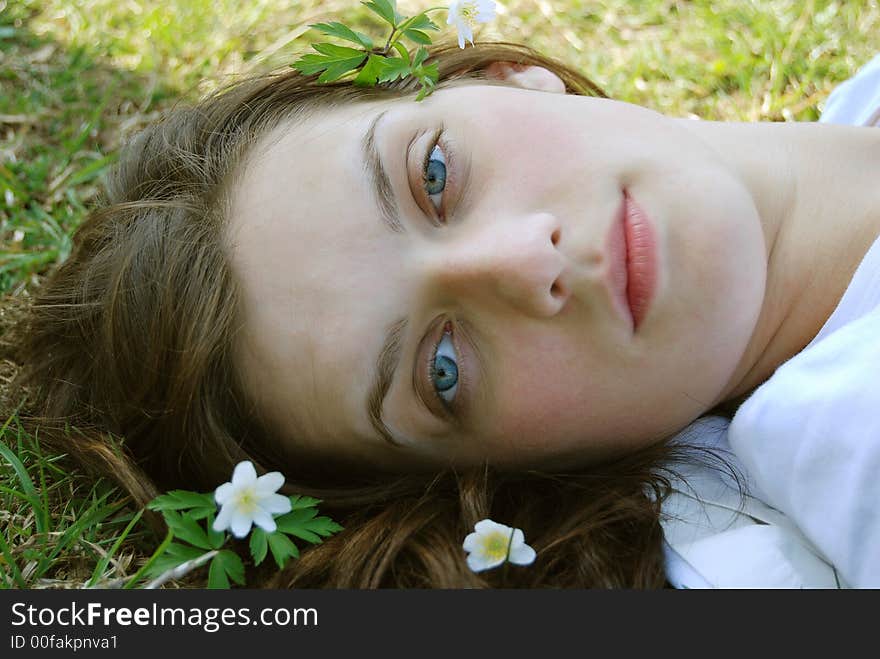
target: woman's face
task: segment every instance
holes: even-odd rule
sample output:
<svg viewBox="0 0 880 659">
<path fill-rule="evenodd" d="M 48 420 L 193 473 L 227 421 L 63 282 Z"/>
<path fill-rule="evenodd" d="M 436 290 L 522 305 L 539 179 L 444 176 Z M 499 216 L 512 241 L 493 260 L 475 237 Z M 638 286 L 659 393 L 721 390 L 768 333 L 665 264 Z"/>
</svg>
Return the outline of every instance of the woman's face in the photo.
<svg viewBox="0 0 880 659">
<path fill-rule="evenodd" d="M 766 263 L 760 220 L 749 192 L 711 149 L 672 119 L 628 103 L 554 93 L 559 80 L 540 68 L 517 74 L 504 68 L 510 86 L 475 83 L 439 90 L 420 103 L 408 100 L 373 102 L 340 108 L 282 127 L 264 140 L 236 183 L 228 238 L 233 266 L 243 286 L 245 323 L 236 356 L 260 409 L 277 429 L 292 457 L 305 450 L 398 469 L 419 465 L 492 463 L 510 466 L 569 467 L 643 446 L 680 429 L 717 402 L 748 342 L 763 298 Z M 614 269 L 615 228 L 622 228 L 625 192 L 645 213 L 656 237 L 656 289 L 638 328 L 611 291 L 625 285 Z"/>
</svg>

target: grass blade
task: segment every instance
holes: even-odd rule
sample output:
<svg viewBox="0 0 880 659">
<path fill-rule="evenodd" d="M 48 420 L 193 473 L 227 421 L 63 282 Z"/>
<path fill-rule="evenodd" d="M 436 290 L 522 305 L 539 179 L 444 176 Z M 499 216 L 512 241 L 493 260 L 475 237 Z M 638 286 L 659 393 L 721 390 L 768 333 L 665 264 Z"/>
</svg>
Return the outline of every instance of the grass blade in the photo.
<svg viewBox="0 0 880 659">
<path fill-rule="evenodd" d="M 5 561 L 12 571 L 12 577 L 16 585 L 22 589 L 27 589 L 27 585 L 20 571 L 2 534 L 0 534 L 0 549 Z"/>
<path fill-rule="evenodd" d="M 0 453 L 9 463 L 17 475 L 25 494 L 29 497 L 29 501 L 39 502 L 41 499 L 26 469 L 23 464 L 15 454 L 4 442 L 0 442 Z M 38 533 L 46 533 L 48 529 L 47 518 L 47 511 L 41 510 L 42 506 L 35 506 L 35 520 Z"/>
<path fill-rule="evenodd" d="M 90 588 L 94 586 L 100 576 L 106 568 L 112 558 L 118 550 L 122 543 L 142 516 L 144 509 L 140 509 L 126 527 L 106 555 L 98 563 L 86 587 Z"/>
<path fill-rule="evenodd" d="M 125 589 L 132 589 L 138 581 L 142 578 L 161 555 L 163 554 L 174 538 L 174 534 L 169 530 L 166 536 L 162 542 L 157 548 L 147 561 L 138 571 L 123 587 Z"/>
</svg>

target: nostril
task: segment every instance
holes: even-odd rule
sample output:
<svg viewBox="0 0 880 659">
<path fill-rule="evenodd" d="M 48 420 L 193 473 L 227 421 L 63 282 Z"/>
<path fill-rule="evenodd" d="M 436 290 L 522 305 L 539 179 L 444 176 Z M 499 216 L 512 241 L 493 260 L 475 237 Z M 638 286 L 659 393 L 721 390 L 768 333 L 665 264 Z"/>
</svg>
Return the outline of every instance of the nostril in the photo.
<svg viewBox="0 0 880 659">
<path fill-rule="evenodd" d="M 555 246 L 558 242 L 560 238 L 561 230 L 559 229 L 555 229 L 551 235 L 551 243 Z"/>
<path fill-rule="evenodd" d="M 561 285 L 555 280 L 552 285 L 550 290 L 551 296 L 555 299 L 561 298 L 565 296 L 565 292 Z"/>
</svg>

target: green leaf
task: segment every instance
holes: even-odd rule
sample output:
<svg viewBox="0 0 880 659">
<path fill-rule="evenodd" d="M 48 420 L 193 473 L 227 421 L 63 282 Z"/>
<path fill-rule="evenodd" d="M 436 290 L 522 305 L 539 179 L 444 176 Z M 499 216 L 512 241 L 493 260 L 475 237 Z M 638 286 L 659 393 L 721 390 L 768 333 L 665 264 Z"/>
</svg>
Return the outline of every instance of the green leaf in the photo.
<svg viewBox="0 0 880 659">
<path fill-rule="evenodd" d="M 278 531 L 295 536 L 314 544 L 321 543 L 321 536 L 327 537 L 343 529 L 342 527 L 328 517 L 315 517 L 317 510 L 313 508 L 309 508 L 290 512 L 275 519 Z"/>
<path fill-rule="evenodd" d="M 219 553 L 211 562 L 209 568 L 208 582 L 207 587 L 210 589 L 230 589 L 230 584 L 222 562 L 219 558 Z"/>
<path fill-rule="evenodd" d="M 321 55 L 312 54 L 304 56 L 295 62 L 292 66 L 306 75 L 311 75 L 323 71 L 317 80 L 321 82 L 331 82 L 356 69 L 368 55 L 363 51 L 345 46 L 328 43 L 320 43 L 312 45 Z"/>
<path fill-rule="evenodd" d="M 320 53 L 328 56 L 333 61 L 343 61 L 347 59 L 354 59 L 358 57 L 364 58 L 366 54 L 364 51 L 346 46 L 323 42 L 314 44 L 312 47 Z"/>
<path fill-rule="evenodd" d="M 241 558 L 234 552 L 230 550 L 221 550 L 215 557 L 212 562 L 220 565 L 227 576 L 234 582 L 239 585 L 245 585 L 245 569 Z"/>
<path fill-rule="evenodd" d="M 350 61 L 341 62 L 330 66 L 318 77 L 318 82 L 324 83 L 328 82 L 332 82 L 339 79 L 348 73 L 356 69 L 363 59 L 362 57 L 360 60 L 354 63 Z"/>
<path fill-rule="evenodd" d="M 423 75 L 418 77 L 419 80 L 422 86 L 415 100 L 420 101 L 432 93 L 436 85 L 436 80 L 437 78 L 436 73 L 432 75 Z"/>
<path fill-rule="evenodd" d="M 383 65 L 383 69 L 378 79 L 381 82 L 392 82 L 398 78 L 404 78 L 412 72 L 409 62 L 401 58 L 396 58 L 386 57 Z"/>
<path fill-rule="evenodd" d="M 422 13 L 413 17 L 407 29 L 428 30 L 440 30 L 439 26 L 429 19 L 426 14 Z"/>
<path fill-rule="evenodd" d="M 191 519 L 196 520 L 200 520 L 211 516 L 212 518 L 217 511 L 216 507 L 212 508 L 203 508 L 193 509 L 187 512 L 187 514 Z"/>
<path fill-rule="evenodd" d="M 293 525 L 299 525 L 308 521 L 315 517 L 318 512 L 316 508 L 308 508 L 293 510 L 283 515 L 276 517 L 275 521 L 279 530 L 285 531 L 286 527 Z"/>
<path fill-rule="evenodd" d="M 295 510 L 310 507 L 314 507 L 322 502 L 322 500 L 315 498 L 302 495 L 291 495 L 289 499 L 291 503 L 291 510 Z M 393 59 L 391 58 L 383 58 L 386 59 Z"/>
<path fill-rule="evenodd" d="M 226 532 L 216 531 L 213 528 L 213 524 L 215 520 L 215 516 L 213 512 L 207 514 L 207 522 L 206 524 L 208 540 L 212 549 L 218 549 L 223 545 L 226 540 Z"/>
<path fill-rule="evenodd" d="M 173 542 L 168 545 L 166 550 L 160 555 L 150 567 L 147 573 L 149 577 L 153 578 L 157 577 L 165 572 L 178 566 L 187 561 L 197 558 L 205 552 L 197 548 Z"/>
<path fill-rule="evenodd" d="M 331 60 L 327 56 L 316 54 L 307 54 L 297 60 L 289 66 L 298 70 L 305 75 L 312 75 L 326 69 L 329 65 Z"/>
<path fill-rule="evenodd" d="M 432 43 L 432 41 L 429 35 L 422 31 L 413 29 L 408 29 L 403 32 L 403 37 L 407 38 L 416 43 L 424 45 L 428 45 Z"/>
<path fill-rule="evenodd" d="M 365 65 L 354 79 L 353 84 L 360 86 L 374 86 L 377 82 L 384 69 L 384 64 L 385 58 L 381 56 L 371 55 Z"/>
<path fill-rule="evenodd" d="M 299 550 L 291 540 L 285 535 L 276 531 L 267 535 L 268 545 L 279 569 L 283 569 L 288 559 L 292 557 L 299 558 Z"/>
<path fill-rule="evenodd" d="M 155 498 L 147 504 L 147 508 L 156 511 L 191 509 L 206 509 L 212 511 L 216 510 L 216 505 L 212 494 L 204 494 L 182 490 L 173 490 Z"/>
<path fill-rule="evenodd" d="M 370 37 L 360 32 L 355 31 L 340 22 L 333 21 L 329 23 L 320 23 L 309 25 L 314 28 L 327 35 L 332 36 L 361 45 L 368 50 L 372 49 L 373 43 Z"/>
<path fill-rule="evenodd" d="M 308 54 L 294 62 L 292 66 L 306 75 L 312 75 L 323 71 L 318 79 L 319 82 L 329 82 L 337 79 L 358 67 L 368 55 L 363 51 L 345 46 L 328 43 L 320 43 L 312 45 L 320 54 Z"/>
<path fill-rule="evenodd" d="M 314 519 L 309 522 L 308 525 L 309 530 L 323 537 L 328 537 L 338 532 L 343 530 L 343 527 L 330 518 L 325 516 L 321 516 Z"/>
<path fill-rule="evenodd" d="M 260 565 L 266 557 L 268 549 L 267 533 L 262 529 L 257 527 L 252 530 L 249 543 L 250 551 L 256 565 Z"/>
<path fill-rule="evenodd" d="M 415 100 L 420 101 L 432 93 L 437 83 L 439 72 L 437 63 L 425 65 L 414 68 L 413 75 L 417 77 L 422 86 Z"/>
<path fill-rule="evenodd" d="M 415 72 L 422 64 L 426 60 L 428 56 L 428 51 L 423 47 L 419 47 L 414 56 L 412 62 L 412 67 Z"/>
<path fill-rule="evenodd" d="M 402 59 L 403 59 L 408 63 L 412 62 L 409 53 L 409 52 L 405 46 L 400 42 L 395 40 L 395 41 L 392 45 L 399 53 Z"/>
<path fill-rule="evenodd" d="M 167 510 L 161 511 L 167 524 L 176 537 L 186 541 L 195 546 L 207 550 L 212 548 L 207 536 L 206 531 L 201 527 L 197 521 L 186 515 L 182 515 L 176 512 Z"/>
<path fill-rule="evenodd" d="M 361 2 L 393 27 L 396 27 L 399 23 L 403 21 L 405 17 L 399 14 L 396 9 L 396 0 L 370 0 L 369 2 Z"/>
</svg>

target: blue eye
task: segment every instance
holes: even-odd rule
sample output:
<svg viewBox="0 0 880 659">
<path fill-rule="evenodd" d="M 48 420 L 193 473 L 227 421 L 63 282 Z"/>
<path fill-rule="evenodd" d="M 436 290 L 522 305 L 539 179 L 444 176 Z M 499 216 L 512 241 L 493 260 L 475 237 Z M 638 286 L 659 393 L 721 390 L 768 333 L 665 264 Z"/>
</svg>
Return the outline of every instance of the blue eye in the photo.
<svg viewBox="0 0 880 659">
<path fill-rule="evenodd" d="M 425 190 L 431 202 L 439 213 L 442 207 L 442 202 L 440 198 L 446 185 L 446 159 L 445 155 L 436 140 L 433 147 L 429 153 L 425 162 L 423 170 L 423 178 Z M 439 197 L 436 201 L 434 198 L 435 195 Z"/>
<path fill-rule="evenodd" d="M 447 331 L 443 335 L 442 339 L 435 349 L 430 368 L 430 379 L 437 393 L 445 402 L 450 403 L 454 400 L 456 394 L 458 382 L 458 373 L 457 358 L 451 337 L 451 333 Z"/>
</svg>

